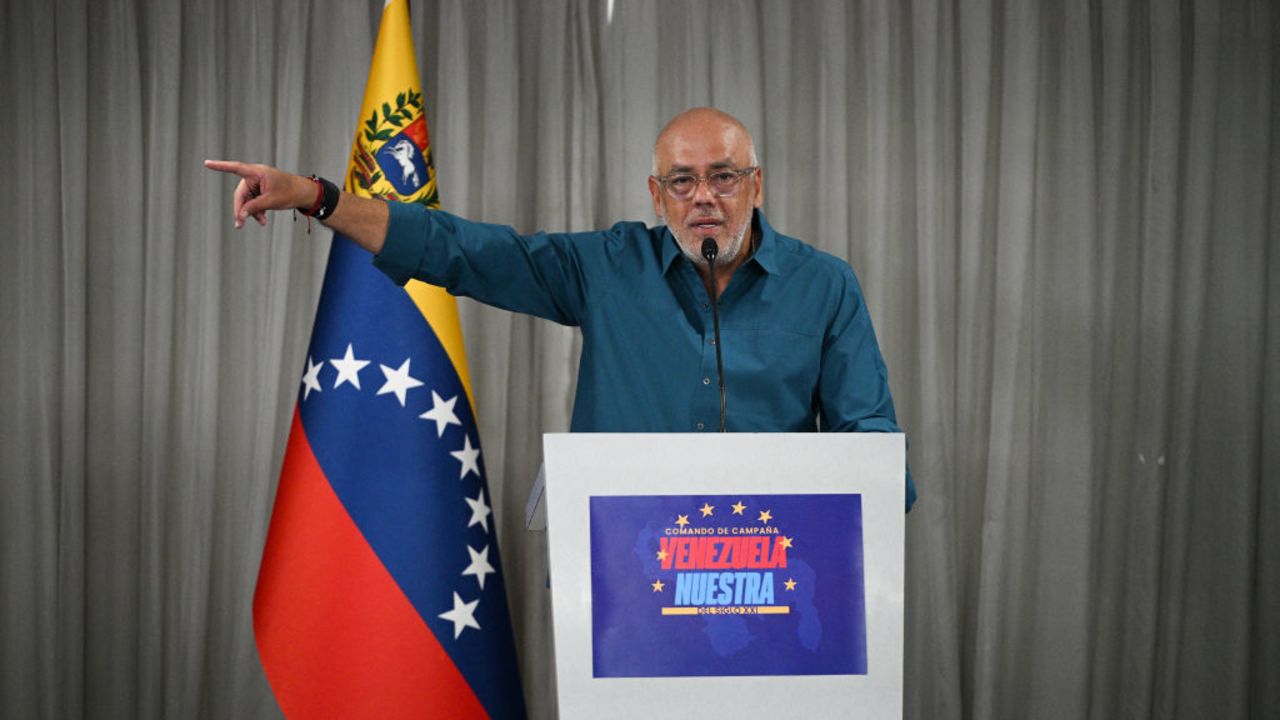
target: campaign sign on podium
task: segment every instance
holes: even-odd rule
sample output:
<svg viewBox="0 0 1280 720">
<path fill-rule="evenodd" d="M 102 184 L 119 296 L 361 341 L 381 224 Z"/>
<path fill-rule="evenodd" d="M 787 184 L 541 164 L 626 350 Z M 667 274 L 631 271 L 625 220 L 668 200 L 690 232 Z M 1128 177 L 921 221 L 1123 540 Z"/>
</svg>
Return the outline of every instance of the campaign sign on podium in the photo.
<svg viewBox="0 0 1280 720">
<path fill-rule="evenodd" d="M 544 437 L 547 522 L 559 706 L 562 717 L 634 717 L 783 713 L 804 717 L 902 717 L 904 440 L 901 434 L 743 434 L 551 434 Z"/>
</svg>

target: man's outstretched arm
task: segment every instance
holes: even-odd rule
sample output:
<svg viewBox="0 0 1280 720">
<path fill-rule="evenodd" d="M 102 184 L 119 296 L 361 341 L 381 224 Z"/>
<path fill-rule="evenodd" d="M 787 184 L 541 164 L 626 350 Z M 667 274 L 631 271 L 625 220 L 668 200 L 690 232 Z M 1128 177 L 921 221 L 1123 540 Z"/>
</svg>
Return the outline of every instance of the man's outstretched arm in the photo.
<svg viewBox="0 0 1280 720">
<path fill-rule="evenodd" d="M 242 227 L 248 217 L 252 217 L 262 225 L 266 225 L 266 212 L 274 210 L 290 210 L 313 207 L 317 197 L 318 185 L 309 178 L 286 172 L 266 165 L 220 160 L 205 160 L 205 166 L 212 170 L 236 175 L 241 179 L 233 194 L 233 216 L 236 229 Z M 388 227 L 389 209 L 384 201 L 364 198 L 342 191 L 334 212 L 323 221 L 326 226 L 344 235 L 376 255 L 381 251 Z"/>
</svg>

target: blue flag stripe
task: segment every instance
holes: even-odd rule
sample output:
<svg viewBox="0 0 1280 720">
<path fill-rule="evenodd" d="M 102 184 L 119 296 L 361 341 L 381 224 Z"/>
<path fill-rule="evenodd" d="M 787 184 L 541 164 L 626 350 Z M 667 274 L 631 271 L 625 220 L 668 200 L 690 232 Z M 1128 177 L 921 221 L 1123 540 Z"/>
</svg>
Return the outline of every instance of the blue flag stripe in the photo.
<svg viewBox="0 0 1280 720">
<path fill-rule="evenodd" d="M 472 525 L 476 512 L 470 502 L 490 504 L 482 454 L 474 460 L 476 473 L 451 453 L 480 449 L 476 424 L 459 376 L 439 340 L 407 294 L 371 266 L 369 254 L 344 238 L 335 235 L 309 352 L 310 364 L 326 363 L 316 376 L 320 389 L 302 390 L 299 399 L 303 424 L 318 460 L 335 491 L 366 539 L 493 716 L 504 717 L 513 693 L 520 698 L 504 584 L 500 572 L 461 573 L 473 565 L 472 552 L 487 551 L 488 564 L 495 570 L 501 565 L 492 514 Z M 464 626 L 455 638 L 457 623 L 439 616 L 455 607 L 454 593 L 466 602 L 478 601 L 473 617 L 479 628 Z M 361 388 L 348 381 L 338 386 L 339 370 L 330 361 L 345 357 L 349 345 L 355 359 L 369 362 L 357 372 Z M 436 421 L 419 417 L 434 407 L 433 392 L 445 401 L 453 400 L 452 416 L 439 436 Z M 388 381 L 382 365 L 422 384 L 402 389 L 403 405 L 395 392 L 377 393 Z"/>
</svg>

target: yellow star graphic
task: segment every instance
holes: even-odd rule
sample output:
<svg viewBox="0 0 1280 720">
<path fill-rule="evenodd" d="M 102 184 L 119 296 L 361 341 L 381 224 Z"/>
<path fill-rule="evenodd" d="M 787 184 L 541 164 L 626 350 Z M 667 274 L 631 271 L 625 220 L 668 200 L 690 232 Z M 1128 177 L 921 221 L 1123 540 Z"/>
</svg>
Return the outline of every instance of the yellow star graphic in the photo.
<svg viewBox="0 0 1280 720">
<path fill-rule="evenodd" d="M 772 516 L 769 510 L 765 510 L 760 512 L 759 517 L 759 521 L 767 525 L 772 518 Z"/>
<path fill-rule="evenodd" d="M 664 584 L 661 580 L 657 580 L 651 584 L 654 592 L 661 592 L 664 588 Z"/>
<path fill-rule="evenodd" d="M 689 524 L 688 515 L 678 515 L 678 519 L 674 523 L 682 527 Z"/>
<path fill-rule="evenodd" d="M 794 591 L 797 583 L 792 579 L 789 578 L 784 584 L 786 590 L 790 591 Z"/>
<path fill-rule="evenodd" d="M 779 545 L 784 548 L 792 548 L 792 540 L 785 536 L 781 536 L 778 541 Z"/>
<path fill-rule="evenodd" d="M 707 517 L 713 515 L 714 506 L 712 506 L 708 503 L 704 503 L 704 505 L 699 509 L 703 517 Z"/>
<path fill-rule="evenodd" d="M 664 561 L 668 558 L 668 553 L 664 550 L 659 550 L 657 553 L 657 559 L 660 561 Z"/>
<path fill-rule="evenodd" d="M 739 515 L 743 515 L 743 510 L 744 512 L 746 506 L 739 500 L 735 505 L 731 506 L 734 514 Z"/>
</svg>

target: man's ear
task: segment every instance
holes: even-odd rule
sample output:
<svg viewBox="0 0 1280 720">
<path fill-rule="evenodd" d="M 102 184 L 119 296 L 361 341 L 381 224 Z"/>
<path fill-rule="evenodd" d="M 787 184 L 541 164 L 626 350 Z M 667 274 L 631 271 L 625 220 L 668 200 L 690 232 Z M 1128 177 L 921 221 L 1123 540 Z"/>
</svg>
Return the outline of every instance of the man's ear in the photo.
<svg viewBox="0 0 1280 720">
<path fill-rule="evenodd" d="M 661 185 L 655 177 L 651 176 L 648 179 L 648 185 L 652 200 L 655 214 L 657 217 L 665 222 L 665 217 L 662 205 L 662 192 Z"/>
<path fill-rule="evenodd" d="M 754 172 L 755 178 L 755 188 L 753 200 L 753 207 L 760 208 L 763 202 L 763 168 L 757 167 Z"/>
</svg>

